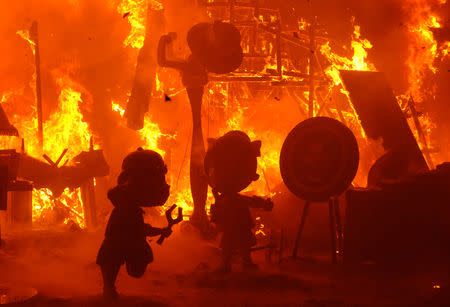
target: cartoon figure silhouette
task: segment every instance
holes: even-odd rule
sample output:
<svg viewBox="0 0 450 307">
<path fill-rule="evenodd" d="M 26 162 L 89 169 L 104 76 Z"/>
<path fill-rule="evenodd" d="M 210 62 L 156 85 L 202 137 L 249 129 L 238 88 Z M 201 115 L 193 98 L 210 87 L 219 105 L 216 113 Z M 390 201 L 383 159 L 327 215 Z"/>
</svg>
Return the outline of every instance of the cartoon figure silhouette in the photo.
<svg viewBox="0 0 450 307">
<path fill-rule="evenodd" d="M 160 66 L 175 68 L 181 72 L 182 81 L 187 91 L 191 107 L 193 128 L 190 164 L 190 183 L 194 206 L 194 210 L 190 222 L 202 231 L 203 236 L 210 236 L 210 225 L 205 209 L 208 185 L 203 170 L 203 163 L 205 156 L 205 149 L 202 131 L 202 121 L 201 110 L 204 88 L 208 81 L 208 72 L 223 74 L 234 71 L 241 65 L 243 57 L 240 31 L 230 23 L 218 21 L 211 23 L 199 23 L 193 26 L 187 33 L 187 42 L 192 54 L 185 60 L 168 59 L 167 51 L 171 49 L 173 40 L 177 37 L 176 33 L 170 33 L 161 37 L 158 46 L 158 62 Z"/>
<path fill-rule="evenodd" d="M 169 197 L 169 186 L 166 182 L 165 177 L 167 169 L 162 157 L 155 151 L 139 149 L 129 154 L 122 162 L 122 171 L 118 179 L 118 185 L 108 192 L 108 196 L 114 207 L 106 227 L 105 238 L 98 253 L 97 262 L 101 269 L 104 285 L 104 297 L 110 299 L 118 299 L 118 294 L 114 285 L 121 265 L 126 264 L 126 268 L 129 275 L 136 278 L 142 277 L 148 264 L 153 261 L 153 253 L 146 240 L 146 236 L 154 236 L 161 235 L 161 239 L 171 235 L 171 224 L 166 228 L 156 228 L 144 223 L 142 207 L 162 206 Z M 171 211 L 176 206 L 172 206 Z"/>
<path fill-rule="evenodd" d="M 252 230 L 254 223 L 249 208 L 262 208 L 270 211 L 273 207 L 273 202 L 269 199 L 265 199 L 256 196 L 250 197 L 238 193 L 244 189 L 253 181 L 255 181 L 260 177 L 257 173 L 257 159 L 260 155 L 261 141 L 251 142 L 250 138 L 242 131 L 231 131 L 216 140 L 210 140 L 209 148 L 205 158 L 205 170 L 208 177 L 208 181 L 213 190 L 216 202 L 211 207 L 211 220 L 223 234 L 221 241 L 223 263 L 219 271 L 225 273 L 231 271 L 233 255 L 238 254 L 242 257 L 244 269 L 252 270 L 258 268 L 251 258 L 251 247 L 256 244 L 256 239 Z"/>
</svg>

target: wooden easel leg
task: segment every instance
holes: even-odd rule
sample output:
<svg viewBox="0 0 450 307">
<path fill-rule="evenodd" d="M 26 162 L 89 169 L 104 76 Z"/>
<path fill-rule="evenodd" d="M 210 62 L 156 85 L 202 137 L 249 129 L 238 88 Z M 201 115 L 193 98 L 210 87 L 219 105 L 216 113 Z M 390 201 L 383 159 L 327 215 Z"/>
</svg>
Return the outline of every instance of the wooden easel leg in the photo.
<svg viewBox="0 0 450 307">
<path fill-rule="evenodd" d="M 304 206 L 300 224 L 299 227 L 299 229 L 296 238 L 292 257 L 295 259 L 297 256 L 298 246 L 299 248 L 300 239 L 302 234 L 309 208 L 310 202 L 306 201 L 306 202 Z"/>
<path fill-rule="evenodd" d="M 329 201 L 329 219 L 330 225 L 331 245 L 331 254 L 332 262 L 333 264 L 337 263 L 336 250 L 336 229 L 334 211 L 334 202 L 332 198 L 330 198 Z"/>
<path fill-rule="evenodd" d="M 336 226 L 338 242 L 337 243 L 339 255 L 342 257 L 343 255 L 343 239 L 342 232 L 343 234 L 342 227 L 340 211 L 339 202 L 338 198 L 335 198 L 334 201 L 334 209 L 336 222 Z"/>
<path fill-rule="evenodd" d="M 283 254 L 284 248 L 284 229 L 281 229 L 280 236 L 280 242 L 278 258 L 278 263 L 279 265 L 282 261 Z"/>
</svg>

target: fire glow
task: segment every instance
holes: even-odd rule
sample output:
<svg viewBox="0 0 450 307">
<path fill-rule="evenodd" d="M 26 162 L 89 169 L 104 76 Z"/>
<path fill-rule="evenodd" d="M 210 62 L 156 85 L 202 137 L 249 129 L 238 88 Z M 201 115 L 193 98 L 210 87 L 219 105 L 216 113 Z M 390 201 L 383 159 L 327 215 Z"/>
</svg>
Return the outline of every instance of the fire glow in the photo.
<svg viewBox="0 0 450 307">
<path fill-rule="evenodd" d="M 25 149 L 28 154 L 41 160 L 44 153 L 55 159 L 67 148 L 65 160 L 69 160 L 81 151 L 89 149 L 89 142 L 94 134 L 84 117 L 81 109 L 89 108 L 92 103 L 89 92 L 70 77 L 70 73 L 62 69 L 54 75 L 59 93 L 58 106 L 44 123 L 44 150 L 39 147 L 37 136 L 37 123 L 34 99 L 21 88 L 1 93 L 1 102 L 9 112 L 8 115 L 11 122 L 19 131 L 20 135 L 25 141 Z M 232 82 L 209 82 L 204 99 L 203 115 L 205 124 L 204 130 L 207 131 L 214 115 L 219 109 L 227 117 L 217 130 L 218 135 L 231 130 L 242 130 L 247 132 L 251 139 L 258 139 L 262 141 L 262 156 L 259 160 L 259 172 L 262 178 L 250 186 L 246 192 L 253 192 L 273 197 L 274 188 L 282 183 L 279 171 L 279 154 L 286 131 L 274 129 L 268 130 L 264 124 L 249 120 L 257 111 L 266 110 L 262 107 L 252 110 L 241 102 L 247 98 L 245 85 L 239 88 L 241 101 L 229 93 L 234 90 Z M 419 102 L 423 101 L 425 96 L 433 93 L 433 88 L 426 88 L 423 81 L 428 75 L 436 73 L 435 60 L 439 57 L 448 57 L 450 46 L 449 41 L 439 48 L 431 29 L 441 27 L 441 20 L 433 13 L 432 4 L 437 1 L 415 0 L 408 0 L 404 7 L 410 18 L 407 24 L 409 36 L 409 55 L 407 61 L 409 87 L 405 95 L 411 95 Z M 183 208 L 187 217 L 192 213 L 193 207 L 188 178 L 188 159 L 185 153 L 189 145 L 185 146 L 181 138 L 189 134 L 190 130 L 179 132 L 165 131 L 159 123 L 157 118 L 148 113 L 144 121 L 144 128 L 136 132 L 139 142 L 135 147 L 139 146 L 157 151 L 167 158 L 167 150 L 159 143 L 163 139 L 183 145 L 177 152 L 176 160 L 168 175 L 172 188 L 172 194 L 168 204 L 175 203 Z M 376 66 L 367 59 L 373 44 L 360 33 L 365 31 L 357 24 L 357 20 L 352 19 L 353 32 L 349 34 L 347 54 L 341 55 L 334 51 L 330 40 L 319 46 L 317 51 L 326 63 L 323 70 L 330 81 L 329 90 L 337 89 L 348 96 L 343 86 L 338 70 L 376 71 Z M 114 8 L 118 18 L 122 18 L 129 23 L 129 32 L 122 42 L 123 48 L 132 63 L 136 58 L 136 52 L 143 47 L 146 30 L 147 9 L 162 10 L 164 5 L 155 0 L 123 0 Z M 49 212 L 58 206 L 69 208 L 70 218 L 83 228 L 85 225 L 83 207 L 79 190 L 65 190 L 62 196 L 56 200 L 49 189 L 33 190 L 33 223 L 44 223 L 48 220 Z M 161 97 L 163 93 L 175 92 L 173 85 L 168 80 L 180 78 L 177 72 L 159 68 L 156 75 L 154 97 Z M 356 114 L 352 108 L 343 111 L 341 119 L 336 107 L 330 107 L 333 116 L 347 123 L 360 140 L 366 138 Z M 110 108 L 113 112 L 118 113 L 120 118 L 125 117 L 126 98 L 120 101 L 116 99 L 110 102 Z M 28 31 L 17 29 L 17 34 L 28 42 L 33 54 L 35 43 L 31 40 Z M 17 140 L 2 137 L 2 148 L 19 148 Z M 420 119 L 425 131 L 430 134 L 433 127 L 429 118 L 423 115 Z M 258 75 L 275 68 L 274 58 L 267 58 L 265 67 Z M 128 84 L 121 84 L 123 92 L 119 96 L 128 97 Z M 179 100 L 186 102 L 186 95 L 181 91 L 176 91 Z M 304 19 L 299 24 L 300 30 L 308 28 L 309 24 Z M 35 73 L 29 77 L 30 87 L 34 90 Z M 271 52 L 273 47 L 266 41 L 262 49 Z M 315 100 L 314 113 L 318 112 L 319 106 Z M 283 63 L 283 70 L 288 70 L 288 63 Z M 244 50 L 249 50 L 249 46 L 242 46 Z M 23 105 L 18 105 L 18 101 L 23 101 Z M 213 200 L 210 194 L 209 201 Z"/>
</svg>

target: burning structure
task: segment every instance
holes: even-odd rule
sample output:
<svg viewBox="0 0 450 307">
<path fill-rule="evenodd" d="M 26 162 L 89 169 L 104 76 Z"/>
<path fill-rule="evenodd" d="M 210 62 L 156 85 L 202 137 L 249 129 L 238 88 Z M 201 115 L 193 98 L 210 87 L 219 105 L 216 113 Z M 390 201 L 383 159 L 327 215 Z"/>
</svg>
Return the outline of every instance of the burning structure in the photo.
<svg viewBox="0 0 450 307">
<path fill-rule="evenodd" d="M 81 0 L 49 1 L 6 4 L 2 11 L 9 12 L 0 22 L 3 48 L 0 64 L 0 100 L 1 165 L 6 167 L 2 176 L 3 202 L 9 197 L 8 210 L 25 202 L 23 209 L 28 224 L 45 228 L 69 224 L 94 230 L 104 224 L 109 209 L 105 195 L 120 171 L 120 160 L 129 152 L 139 147 L 156 151 L 162 155 L 168 166 L 167 179 L 171 186 L 171 198 L 161 210 L 151 209 L 151 216 L 161 216 L 174 203 L 183 208 L 186 228 L 210 239 L 216 234 L 209 223 L 209 207 L 214 201 L 213 192 L 208 190 L 202 165 L 207 139 L 220 136 L 231 130 L 244 130 L 251 139 L 260 139 L 262 143 L 258 171 L 262 179 L 251 184 L 243 193 L 264 195 L 275 199 L 274 216 L 258 215 L 259 225 L 256 232 L 262 236 L 282 229 L 286 215 L 298 214 L 282 203 L 289 194 L 280 172 L 280 154 L 287 135 L 298 123 L 313 117 L 330 117 L 344 124 L 355 136 L 359 151 L 359 164 L 350 188 L 378 188 L 386 182 L 428 171 L 450 159 L 449 84 L 450 43 L 449 30 L 449 2 L 445 0 L 331 1 L 201 0 L 127 0 L 89 1 Z M 211 24 L 216 22 L 232 25 L 239 32 L 242 57 L 237 66 L 229 69 L 206 69 L 197 74 L 201 84 L 194 84 L 180 65 L 188 65 L 190 53 L 194 54 L 188 30 L 197 24 Z M 297 224 L 288 231 L 286 244 L 293 243 Z M 397 173 L 388 171 L 408 160 Z M 352 211 L 347 217 L 363 219 Z M 356 229 L 359 224 L 351 223 L 348 229 Z M 361 244 L 350 234 L 353 244 Z"/>
<path fill-rule="evenodd" d="M 187 213 L 193 210 L 187 167 L 189 160 L 186 154 L 190 145 L 186 140 L 191 130 L 184 122 L 185 107 L 181 107 L 186 96 L 175 71 L 157 65 L 156 49 L 158 38 L 170 29 L 188 28 L 190 21 L 184 20 L 175 23 L 173 19 L 180 4 L 169 2 L 123 0 L 109 3 L 105 8 L 109 18 L 122 17 L 119 27 L 131 29 L 127 35 L 123 31 L 108 35 L 86 32 L 86 41 L 80 41 L 52 62 L 44 62 L 60 46 L 47 44 L 47 40 L 57 43 L 51 21 L 42 20 L 39 30 L 36 23 L 18 26 L 8 48 L 22 48 L 28 58 L 28 81 L 23 71 L 20 85 L 15 77 L 2 88 L 2 104 L 8 116 L 24 141 L 24 151 L 38 159 L 54 159 L 66 149 L 68 159 L 89 148 L 89 140 L 94 138 L 113 164 L 119 152 L 111 151 L 116 146 L 107 137 L 112 133 L 129 139 L 127 149 L 142 145 L 167 155 L 173 189 L 172 201 L 182 205 Z M 368 139 L 342 81 L 339 70 L 376 71 L 376 65 L 367 59 L 372 43 L 362 35 L 360 23 L 366 21 L 353 17 L 345 22 L 354 29 L 344 40 L 334 36 L 330 28 L 321 24 L 320 16 L 311 19 L 308 14 L 316 11 L 315 4 L 274 5 L 263 1 L 200 1 L 191 11 L 200 20 L 223 20 L 236 26 L 240 32 L 244 58 L 239 68 L 231 73 L 209 75 L 201 115 L 204 137 L 217 136 L 231 129 L 242 129 L 263 140 L 263 158 L 259 166 L 265 180 L 249 189 L 268 195 L 278 192 L 276 187 L 282 182 L 279 174 L 278 157 L 284 137 L 294 123 L 313 116 L 328 116 L 339 120 L 350 128 L 357 137 L 362 156 L 360 169 L 353 185 L 364 186 L 369 168 L 382 153 L 379 142 Z M 447 124 L 439 125 L 439 100 L 445 100 L 445 91 L 436 80 L 446 80 L 445 64 L 448 59 L 448 42 L 446 34 L 445 7 L 449 5 L 443 1 L 410 1 L 398 7 L 404 19 L 400 24 L 407 55 L 404 65 L 405 77 L 393 83 L 398 101 L 430 167 L 446 160 L 445 137 Z M 128 65 L 128 81 L 89 82 L 87 71 L 104 65 L 97 50 L 94 56 L 91 52 L 108 41 L 115 41 L 115 56 L 111 50 L 110 58 L 125 57 L 122 66 Z M 48 203 L 49 190 L 33 190 L 33 216 L 36 223 L 41 211 L 54 206 Z M 66 3 L 74 8 L 74 22 L 85 22 L 89 18 L 88 5 L 81 1 Z M 4 136 L 3 149 L 20 148 L 20 139 Z M 67 189 L 68 205 L 81 208 L 80 198 Z M 76 212 L 76 223 L 86 227 L 81 210 Z M 137 131 L 123 131 L 120 117 L 126 117 L 128 127 Z M 182 58 L 186 47 L 178 43 L 176 55 Z M 167 118 L 168 111 L 180 119 Z M 388 79 L 396 79 L 397 75 L 388 73 Z M 82 37 L 73 32 L 72 39 Z M 93 25 L 100 32 L 104 28 Z M 382 58 L 382 65 L 389 61 Z"/>
</svg>

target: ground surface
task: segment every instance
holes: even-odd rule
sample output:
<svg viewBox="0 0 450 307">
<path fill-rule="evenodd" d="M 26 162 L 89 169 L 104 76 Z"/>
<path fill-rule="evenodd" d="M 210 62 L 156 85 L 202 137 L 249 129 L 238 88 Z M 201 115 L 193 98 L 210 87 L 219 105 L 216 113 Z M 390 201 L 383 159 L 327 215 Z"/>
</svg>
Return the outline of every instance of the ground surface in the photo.
<svg viewBox="0 0 450 307">
<path fill-rule="evenodd" d="M 100 273 L 94 262 L 96 253 L 102 238 L 102 233 L 56 231 L 52 230 L 7 235 L 0 250 L 0 285 L 32 286 L 40 293 L 32 300 L 17 306 L 229 306 L 450 306 L 450 300 L 445 286 L 448 278 L 447 270 L 439 266 L 432 268 L 398 267 L 382 269 L 373 265 L 363 265 L 356 267 L 332 266 L 326 255 L 316 254 L 293 261 L 288 256 L 280 265 L 266 263 L 263 252 L 255 252 L 255 260 L 262 266 L 257 273 L 236 272 L 226 276 L 219 275 L 213 272 L 219 261 L 219 255 L 214 242 L 206 242 L 184 234 L 176 233 L 161 246 L 151 242 L 155 255 L 155 260 L 141 280 L 128 277 L 124 269 L 120 272 L 117 285 L 122 298 L 116 303 L 105 302 L 100 295 L 102 286 Z"/>
</svg>

